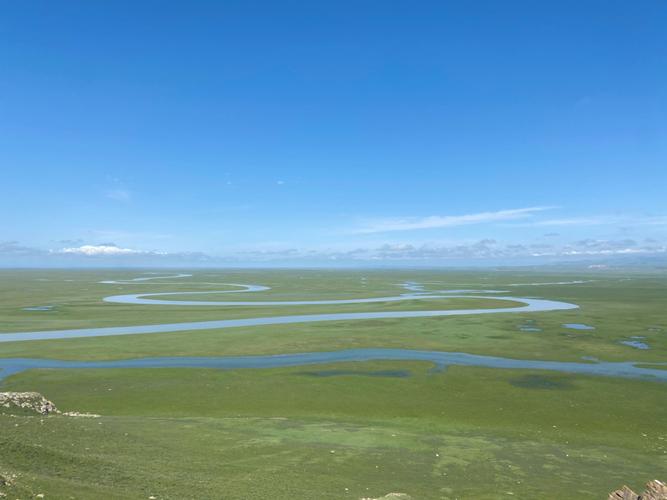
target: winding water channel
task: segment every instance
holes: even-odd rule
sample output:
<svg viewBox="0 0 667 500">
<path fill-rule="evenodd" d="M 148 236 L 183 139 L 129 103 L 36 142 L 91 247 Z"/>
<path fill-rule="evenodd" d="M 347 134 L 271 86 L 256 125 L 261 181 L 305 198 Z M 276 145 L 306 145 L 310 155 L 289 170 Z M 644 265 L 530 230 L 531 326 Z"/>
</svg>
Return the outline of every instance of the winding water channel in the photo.
<svg viewBox="0 0 667 500">
<path fill-rule="evenodd" d="M 558 301 L 493 295 L 504 292 L 496 290 L 443 290 L 435 292 L 425 292 L 414 282 L 401 285 L 410 292 L 398 296 L 331 300 L 269 301 L 230 301 L 170 300 L 162 298 L 168 296 L 261 292 L 270 289 L 262 285 L 225 284 L 239 289 L 199 292 L 168 292 L 115 295 L 104 298 L 105 302 L 150 305 L 190 306 L 281 306 L 373 303 L 428 299 L 461 298 L 489 299 L 522 303 L 522 306 L 481 309 L 339 313 L 259 317 L 238 319 L 128 326 L 6 333 L 0 334 L 0 342 L 8 342 L 108 336 L 231 328 L 239 327 L 331 321 L 428 317 L 508 313 L 540 312 L 577 309 L 577 305 Z M 0 358 L 0 379 L 29 369 L 44 368 L 143 368 L 176 367 L 230 369 L 251 368 L 270 368 L 353 361 L 387 360 L 428 361 L 440 367 L 451 365 L 547 370 L 583 374 L 637 378 L 667 381 L 667 370 L 640 366 L 630 362 L 589 362 L 583 363 L 513 359 L 449 352 L 375 348 L 338 351 L 261 356 L 217 357 L 170 357 L 131 359 L 108 361 L 75 361 L 17 358 Z M 150 280 L 176 279 L 191 276 L 186 273 L 172 276 L 142 277 L 131 280 L 100 282 L 108 284 L 143 284 Z"/>
<path fill-rule="evenodd" d="M 197 292 L 167 292 L 115 295 L 103 298 L 104 302 L 129 304 L 183 306 L 215 306 L 219 307 L 240 306 L 291 306 L 380 303 L 416 300 L 456 298 L 488 299 L 524 304 L 520 306 L 477 309 L 398 311 L 365 312 L 270 316 L 227 320 L 223 319 L 206 321 L 75 329 L 34 331 L 30 332 L 10 332 L 0 334 L 0 342 L 7 342 L 126 335 L 229 328 L 255 326 L 333 321 L 353 321 L 371 319 L 388 319 L 447 316 L 550 311 L 576 309 L 578 305 L 562 302 L 542 299 L 489 295 L 474 295 L 469 292 L 489 294 L 503 293 L 497 290 L 444 290 L 434 293 L 415 291 L 412 283 L 402 285 L 411 292 L 396 296 L 329 300 L 262 301 L 215 301 L 154 299 L 149 297 L 260 292 L 271 289 L 267 286 L 226 283 L 225 285 L 239 288 L 230 290 Z M 131 284 L 144 283 L 149 280 L 186 277 L 191 275 L 181 275 L 145 278 L 123 281 L 106 281 L 100 282 L 107 284 Z"/>
<path fill-rule="evenodd" d="M 107 361 L 73 361 L 17 358 L 11 359 L 0 359 L 0 379 L 29 369 L 152 368 L 180 368 L 253 369 L 288 367 L 344 362 L 375 361 L 424 361 L 433 363 L 440 368 L 455 365 L 496 368 L 545 370 L 590 375 L 622 377 L 627 378 L 645 378 L 654 380 L 667 381 L 667 369 L 638 367 L 633 362 L 591 362 L 587 363 L 526 360 L 467 354 L 467 353 L 374 348 L 372 349 L 357 349 L 327 352 L 315 352 L 260 356 L 208 357 L 166 357 L 131 359 Z"/>
</svg>

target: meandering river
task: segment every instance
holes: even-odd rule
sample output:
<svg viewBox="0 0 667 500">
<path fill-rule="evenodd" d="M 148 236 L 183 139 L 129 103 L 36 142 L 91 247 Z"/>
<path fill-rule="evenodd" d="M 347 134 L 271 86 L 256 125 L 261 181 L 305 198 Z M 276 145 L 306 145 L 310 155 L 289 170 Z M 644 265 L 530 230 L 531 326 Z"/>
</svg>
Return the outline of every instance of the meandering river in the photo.
<svg viewBox="0 0 667 500">
<path fill-rule="evenodd" d="M 281 306 L 373 303 L 448 298 L 473 298 L 517 302 L 524 305 L 517 307 L 502 307 L 487 309 L 364 312 L 274 316 L 178 323 L 7 333 L 0 334 L 0 342 L 61 339 L 232 328 L 236 327 L 333 321 L 346 321 L 508 313 L 540 312 L 577 309 L 575 304 L 545 299 L 499 296 L 500 290 L 443 290 L 426 293 L 418 283 L 408 282 L 401 285 L 410 293 L 386 297 L 328 300 L 270 301 L 230 301 L 170 300 L 163 297 L 172 296 L 260 292 L 270 289 L 266 286 L 225 283 L 238 289 L 201 292 L 167 292 L 115 295 L 104 298 L 105 302 L 148 305 L 193 306 Z M 451 365 L 543 370 L 592 375 L 637 378 L 667 381 L 667 370 L 640 366 L 632 362 L 565 362 L 515 359 L 450 352 L 374 348 L 337 351 L 258 356 L 218 357 L 169 357 L 98 361 L 71 361 L 46 359 L 0 358 L 0 379 L 25 370 L 40 368 L 144 368 L 177 367 L 229 369 L 254 368 L 269 368 L 355 361 L 386 360 L 405 361 L 429 361 L 442 368 Z M 192 276 L 186 273 L 170 276 L 144 277 L 120 281 L 101 281 L 107 284 L 144 284 L 151 280 L 177 279 Z"/>
<path fill-rule="evenodd" d="M 330 300 L 260 301 L 224 301 L 170 300 L 149 298 L 171 296 L 260 292 L 271 289 L 262 285 L 226 283 L 239 289 L 199 292 L 166 292 L 105 296 L 104 302 L 149 305 L 194 306 L 215 306 L 219 307 L 240 306 L 288 306 L 381 303 L 414 300 L 453 298 L 489 299 L 507 302 L 522 303 L 524 306 L 474 309 L 399 311 L 312 314 L 304 315 L 266 316 L 230 320 L 226 319 L 206 321 L 75 329 L 34 331 L 28 332 L 10 332 L 0 334 L 0 342 L 7 342 L 143 334 L 256 326 L 334 321 L 352 321 L 374 319 L 389 319 L 489 314 L 538 312 L 576 309 L 577 305 L 563 302 L 543 299 L 502 296 L 494 295 L 503 292 L 496 290 L 443 290 L 433 293 L 414 291 L 397 296 Z M 172 276 L 141 278 L 124 281 L 104 281 L 100 283 L 113 284 L 145 283 L 149 280 L 187 277 L 192 275 L 181 274 Z M 402 284 L 407 290 L 414 290 L 414 283 Z M 481 293 L 486 295 L 471 294 L 472 292 Z"/>
<path fill-rule="evenodd" d="M 667 369 L 638 367 L 633 362 L 592 362 L 584 363 L 514 359 L 453 352 L 448 352 L 374 348 L 372 349 L 357 349 L 328 352 L 316 352 L 259 356 L 213 357 L 167 357 L 132 359 L 105 361 L 74 361 L 39 359 L 0 359 L 0 379 L 30 369 L 151 368 L 178 368 L 253 369 L 288 367 L 343 362 L 380 360 L 385 361 L 425 361 L 433 363 L 442 368 L 453 365 L 513 369 L 544 370 L 591 375 L 633 378 L 645 378 L 653 380 L 667 381 Z"/>
</svg>

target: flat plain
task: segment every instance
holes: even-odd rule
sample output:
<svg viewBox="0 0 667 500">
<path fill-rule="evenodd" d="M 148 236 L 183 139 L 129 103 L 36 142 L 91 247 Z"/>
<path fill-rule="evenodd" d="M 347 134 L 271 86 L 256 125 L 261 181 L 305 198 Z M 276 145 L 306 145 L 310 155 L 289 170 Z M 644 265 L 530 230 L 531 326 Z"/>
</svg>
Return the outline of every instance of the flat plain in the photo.
<svg viewBox="0 0 667 500">
<path fill-rule="evenodd" d="M 624 482 L 637 488 L 652 478 L 665 478 L 667 462 L 667 386 L 658 380 L 592 376 L 537 369 L 506 369 L 450 365 L 444 367 L 421 361 L 378 360 L 275 368 L 225 370 L 189 368 L 35 369 L 0 379 L 1 391 L 39 391 L 64 411 L 100 413 L 101 418 L 0 414 L 0 476 L 17 476 L 13 485 L 0 486 L 0 492 L 19 498 L 96 498 L 357 499 L 401 491 L 415 498 L 601 498 Z M 150 357 L 251 356 L 382 348 L 465 353 L 514 359 L 592 363 L 599 361 L 630 362 L 653 368 L 667 368 L 667 280 L 665 271 L 609 270 L 604 271 L 282 270 L 177 270 L 191 276 L 169 279 L 170 270 L 0 270 L 0 336 L 5 333 L 344 312 L 482 309 L 522 305 L 488 298 L 411 298 L 397 302 L 279 306 L 203 306 L 118 304 L 103 302 L 104 297 L 117 294 L 232 290 L 230 283 L 265 285 L 271 289 L 256 293 L 202 295 L 203 300 L 286 301 L 384 297 L 406 294 L 405 283 L 420 283 L 424 291 L 505 289 L 511 297 L 534 297 L 576 304 L 579 309 L 545 312 L 521 312 L 445 317 L 336 321 L 103 337 L 0 343 L 0 358 L 31 358 L 69 360 L 118 360 Z M 567 329 L 566 324 L 593 326 L 590 330 Z M 173 295 L 170 300 L 191 300 L 191 295 Z M 144 276 L 158 278 L 141 282 L 125 281 Z M 642 350 L 621 342 L 641 342 Z"/>
</svg>

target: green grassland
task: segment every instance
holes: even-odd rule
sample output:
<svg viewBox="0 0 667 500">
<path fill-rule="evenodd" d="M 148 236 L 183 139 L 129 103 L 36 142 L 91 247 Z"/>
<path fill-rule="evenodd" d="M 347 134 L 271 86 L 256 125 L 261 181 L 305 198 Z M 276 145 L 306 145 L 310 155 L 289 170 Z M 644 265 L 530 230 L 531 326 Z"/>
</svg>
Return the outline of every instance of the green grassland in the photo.
<svg viewBox="0 0 667 500">
<path fill-rule="evenodd" d="M 359 499 L 401 490 L 416 499 L 553 498 L 601 498 L 623 482 L 638 487 L 649 479 L 667 477 L 667 385 L 654 381 L 583 376 L 543 371 L 456 367 L 436 372 L 429 363 L 375 361 L 260 370 L 158 369 L 33 370 L 6 378 L 0 390 L 40 391 L 61 409 L 99 413 L 99 419 L 0 415 L 0 475 L 17 474 L 14 486 L 0 486 L 11 498 L 100 498 Z M 432 282 L 426 289 L 463 288 L 507 289 L 513 297 L 538 297 L 576 303 L 580 310 L 534 313 L 335 322 L 97 338 L 0 343 L 0 357 L 33 357 L 67 359 L 117 359 L 150 356 L 208 356 L 323 351 L 363 347 L 392 347 L 454 351 L 528 359 L 580 361 L 583 355 L 607 361 L 634 361 L 647 365 L 667 361 L 667 280 L 664 274 L 645 275 L 628 272 L 580 273 L 413 271 L 193 271 L 194 277 L 139 285 L 98 284 L 102 280 L 140 277 L 136 271 L 0 271 L 0 332 L 143 324 L 327 312 L 502 307 L 507 303 L 481 299 L 444 299 L 390 303 L 280 307 L 199 307 L 108 304 L 100 300 L 111 294 L 226 289 L 205 283 L 255 283 L 273 287 L 267 292 L 217 295 L 222 300 L 314 300 L 396 295 L 405 291 L 396 285 L 406 280 Z M 517 283 L 570 281 L 579 279 L 596 280 L 578 285 L 502 286 Z M 638 351 L 618 342 L 642 335 L 652 349 Z M 562 323 L 585 323 L 597 327 L 591 331 L 566 330 Z M 54 305 L 54 311 L 22 311 L 23 306 Z M 526 333 L 518 328 L 529 322 L 543 331 Z"/>
</svg>

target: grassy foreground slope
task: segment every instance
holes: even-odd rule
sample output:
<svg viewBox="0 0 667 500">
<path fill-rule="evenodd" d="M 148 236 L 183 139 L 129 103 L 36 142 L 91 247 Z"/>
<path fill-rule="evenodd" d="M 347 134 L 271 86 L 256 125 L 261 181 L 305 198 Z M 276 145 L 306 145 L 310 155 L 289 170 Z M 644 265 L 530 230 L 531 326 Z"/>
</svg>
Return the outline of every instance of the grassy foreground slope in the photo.
<svg viewBox="0 0 667 500">
<path fill-rule="evenodd" d="M 376 497 L 397 490 L 421 498 L 600 498 L 623 482 L 638 487 L 652 477 L 664 477 L 667 466 L 667 392 L 664 384 L 649 381 L 577 376 L 553 372 L 456 367 L 435 373 L 427 362 L 366 362 L 261 370 L 224 371 L 200 369 L 35 370 L 7 378 L 0 390 L 33 390 L 41 392 L 63 409 L 103 414 L 100 419 L 0 415 L 0 475 L 17 475 L 14 486 L 0 486 L 11 498 L 28 498 L 41 493 L 47 498 L 225 498 L 326 499 Z M 461 351 L 530 359 L 580 360 L 583 355 L 608 360 L 665 361 L 667 314 L 663 307 L 667 286 L 661 278 L 613 275 L 587 284 L 511 287 L 512 295 L 543 297 L 580 303 L 581 311 L 472 317 L 333 323 L 218 331 L 0 344 L 0 357 L 49 357 L 67 359 L 105 359 L 163 355 L 218 355 L 318 351 L 365 346 Z M 495 284 L 565 281 L 573 276 L 406 273 L 367 273 L 370 293 L 395 295 L 393 284 L 406 279 L 463 283 L 489 288 Z M 316 279 L 306 272 L 309 292 L 292 290 L 294 298 L 332 294 L 336 286 L 351 296 L 365 296 L 357 273 L 333 273 Z M 86 308 L 86 303 L 109 321 L 132 324 L 128 318 L 113 318 L 114 305 L 97 303 L 72 286 L 72 303 L 63 292 L 60 303 L 71 312 L 68 320 L 96 321 Z M 276 295 L 296 278 L 286 273 L 268 273 L 264 280 L 258 271 L 253 277 L 231 277 L 241 282 L 273 283 Z M 644 351 L 621 345 L 619 341 L 639 334 L 652 348 Z M 87 288 L 104 273 L 72 274 L 65 279 L 81 279 Z M 594 331 L 570 331 L 560 326 L 573 321 L 595 325 Z M 531 320 L 542 332 L 523 332 L 517 327 Z M 2 308 L 25 305 L 20 293 Z M 134 306 L 160 319 L 162 314 L 144 306 Z M 188 317 L 211 313 L 183 308 Z M 215 308 L 216 318 L 227 317 L 228 310 Z M 99 285 L 99 296 L 109 295 L 108 286 Z M 28 305 L 54 302 L 42 297 Z M 51 328 L 60 328 L 57 317 Z"/>
</svg>

